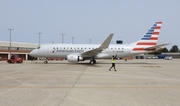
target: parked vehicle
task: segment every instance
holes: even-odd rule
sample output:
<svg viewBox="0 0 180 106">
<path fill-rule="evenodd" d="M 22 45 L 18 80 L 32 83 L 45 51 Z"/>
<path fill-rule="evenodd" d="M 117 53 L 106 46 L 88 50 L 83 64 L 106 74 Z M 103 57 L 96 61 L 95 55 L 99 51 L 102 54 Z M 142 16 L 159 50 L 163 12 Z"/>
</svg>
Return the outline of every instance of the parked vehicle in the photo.
<svg viewBox="0 0 180 106">
<path fill-rule="evenodd" d="M 165 59 L 166 55 L 161 54 L 157 56 L 159 57 L 157 58 L 161 59 Z"/>
<path fill-rule="evenodd" d="M 18 57 L 17 55 L 12 55 L 10 59 L 7 60 L 8 63 L 23 63 L 23 59 Z"/>
<path fill-rule="evenodd" d="M 166 55 L 165 60 L 172 60 L 172 56 L 167 56 Z"/>
</svg>

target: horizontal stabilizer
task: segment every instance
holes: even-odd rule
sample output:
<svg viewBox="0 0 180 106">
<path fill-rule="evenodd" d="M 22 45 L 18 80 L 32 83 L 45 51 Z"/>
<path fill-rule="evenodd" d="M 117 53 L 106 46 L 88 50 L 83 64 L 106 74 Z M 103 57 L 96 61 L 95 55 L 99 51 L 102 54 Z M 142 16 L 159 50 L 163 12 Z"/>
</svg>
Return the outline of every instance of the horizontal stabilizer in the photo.
<svg viewBox="0 0 180 106">
<path fill-rule="evenodd" d="M 172 43 L 165 43 L 167 44 L 162 44 L 150 47 L 145 48 L 144 50 L 149 50 L 161 48 L 166 47 L 164 46 L 168 45 Z"/>
</svg>

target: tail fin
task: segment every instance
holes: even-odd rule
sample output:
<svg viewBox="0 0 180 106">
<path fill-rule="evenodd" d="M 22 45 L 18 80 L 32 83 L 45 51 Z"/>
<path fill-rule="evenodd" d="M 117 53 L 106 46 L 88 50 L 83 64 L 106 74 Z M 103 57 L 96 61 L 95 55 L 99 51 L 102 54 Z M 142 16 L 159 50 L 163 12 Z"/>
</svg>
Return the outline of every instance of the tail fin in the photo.
<svg viewBox="0 0 180 106">
<path fill-rule="evenodd" d="M 157 45 L 157 43 L 159 36 L 162 23 L 163 22 L 155 22 L 155 23 L 148 31 L 140 40 L 129 45 L 135 45 L 134 49 L 132 50 L 135 51 L 140 51 L 144 50 L 144 48 L 155 46 Z"/>
</svg>

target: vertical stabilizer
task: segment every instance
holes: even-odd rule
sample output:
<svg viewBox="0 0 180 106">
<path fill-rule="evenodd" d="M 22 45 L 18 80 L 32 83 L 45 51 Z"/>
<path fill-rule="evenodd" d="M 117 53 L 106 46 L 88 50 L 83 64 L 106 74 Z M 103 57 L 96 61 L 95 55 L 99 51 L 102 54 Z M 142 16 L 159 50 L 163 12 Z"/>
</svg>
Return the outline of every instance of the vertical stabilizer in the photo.
<svg viewBox="0 0 180 106">
<path fill-rule="evenodd" d="M 134 46 L 133 51 L 141 51 L 145 49 L 143 48 L 155 46 L 157 45 L 157 43 L 159 36 L 162 23 L 163 22 L 155 22 L 155 23 L 148 31 L 139 41 L 132 43 L 129 45 L 134 45 L 135 47 Z"/>
</svg>

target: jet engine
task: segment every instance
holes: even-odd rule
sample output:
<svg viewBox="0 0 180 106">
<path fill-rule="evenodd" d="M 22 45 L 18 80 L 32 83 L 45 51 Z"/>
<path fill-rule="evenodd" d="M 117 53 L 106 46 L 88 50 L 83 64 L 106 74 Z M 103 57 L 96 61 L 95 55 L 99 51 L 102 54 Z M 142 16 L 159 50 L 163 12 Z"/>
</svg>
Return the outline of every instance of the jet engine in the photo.
<svg viewBox="0 0 180 106">
<path fill-rule="evenodd" d="M 71 54 L 67 56 L 67 60 L 70 62 L 75 62 L 84 61 L 83 57 L 73 54 Z"/>
</svg>

